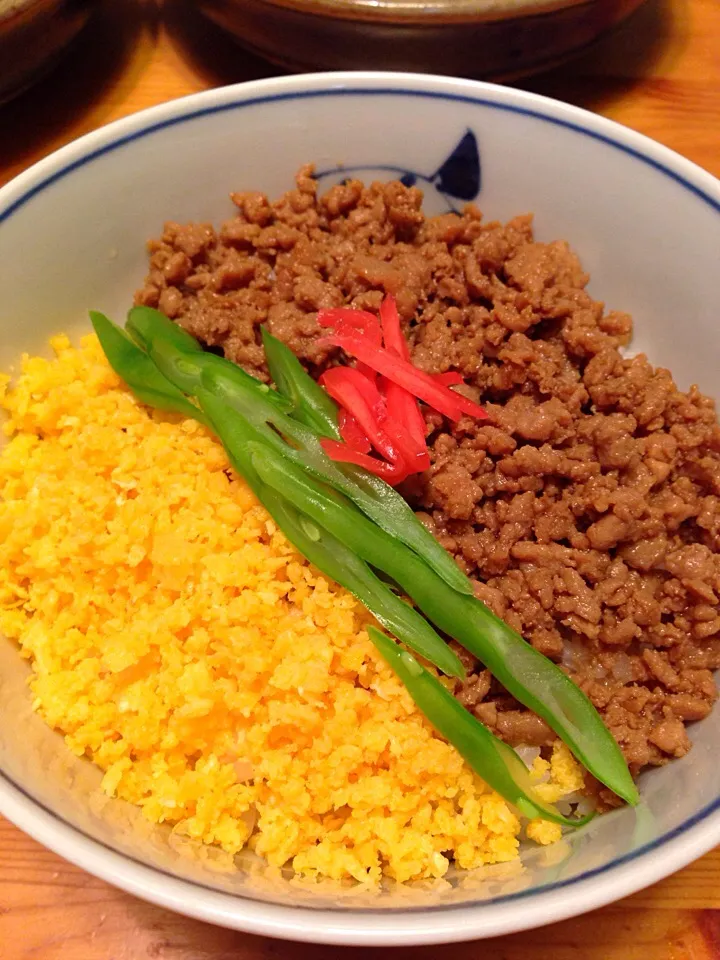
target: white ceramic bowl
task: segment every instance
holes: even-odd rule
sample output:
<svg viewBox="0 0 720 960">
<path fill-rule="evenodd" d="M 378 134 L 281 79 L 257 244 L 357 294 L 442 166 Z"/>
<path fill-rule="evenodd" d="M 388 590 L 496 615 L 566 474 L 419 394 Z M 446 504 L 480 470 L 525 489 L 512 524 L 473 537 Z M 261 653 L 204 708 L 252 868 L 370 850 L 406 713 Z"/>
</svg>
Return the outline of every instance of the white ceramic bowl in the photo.
<svg viewBox="0 0 720 960">
<path fill-rule="evenodd" d="M 276 194 L 288 187 L 299 164 L 313 160 L 327 182 L 338 177 L 338 162 L 360 170 L 364 176 L 411 176 L 427 188 L 429 209 L 439 211 L 474 196 L 490 218 L 534 210 L 539 238 L 568 238 L 592 275 L 591 292 L 610 306 L 632 311 L 636 324 L 635 346 L 670 368 L 683 388 L 696 381 L 709 394 L 717 390 L 718 331 L 717 281 L 720 265 L 720 183 L 688 161 L 622 127 L 571 107 L 522 92 L 454 79 L 398 74 L 352 73 L 293 77 L 215 90 L 148 110 L 95 132 L 46 159 L 0 191 L 0 363 L 4 369 L 24 350 L 40 351 L 51 333 L 83 329 L 88 306 L 122 317 L 145 270 L 144 239 L 157 233 L 164 220 L 220 219 L 229 214 L 228 191 L 254 187 Z M 691 730 L 696 748 L 684 759 L 641 777 L 644 806 L 603 816 L 569 839 L 568 845 L 529 853 L 523 871 L 489 870 L 487 877 L 456 876 L 444 890 L 396 889 L 375 900 L 348 892 L 303 892 L 283 881 L 273 883 L 256 870 L 221 873 L 211 859 L 190 860 L 168 844 L 163 830 L 144 823 L 135 809 L 99 796 L 97 770 L 69 756 L 60 739 L 30 713 L 25 666 L 9 643 L 0 644 L 0 811 L 41 842 L 87 870 L 139 896 L 187 914 L 238 929 L 288 938 L 343 944 L 417 944 L 485 937 L 541 925 L 598 907 L 660 879 L 720 843 L 720 767 L 714 754 L 720 728 L 720 710 Z"/>
</svg>

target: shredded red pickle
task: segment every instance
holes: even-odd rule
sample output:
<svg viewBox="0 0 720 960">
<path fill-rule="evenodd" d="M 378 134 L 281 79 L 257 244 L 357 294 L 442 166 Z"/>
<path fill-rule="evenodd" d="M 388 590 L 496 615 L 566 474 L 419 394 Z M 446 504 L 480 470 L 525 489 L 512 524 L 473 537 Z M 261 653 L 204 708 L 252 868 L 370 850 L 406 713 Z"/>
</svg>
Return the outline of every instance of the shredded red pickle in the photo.
<svg viewBox="0 0 720 960">
<path fill-rule="evenodd" d="M 413 366 L 394 297 L 387 295 L 379 308 L 379 319 L 367 311 L 350 308 L 337 308 L 318 311 L 318 323 L 333 332 L 324 342 L 340 347 L 355 360 L 355 365 L 331 367 L 320 377 L 320 383 L 340 407 L 338 424 L 343 441 L 323 441 L 323 448 L 333 460 L 358 464 L 395 485 L 413 474 L 429 469 L 430 459 L 426 441 L 426 426 L 418 401 L 424 402 L 452 420 L 458 420 L 464 414 L 480 418 L 487 416 L 481 406 L 448 388 L 463 383 L 461 375 L 452 371 L 438 375 L 430 375 Z"/>
</svg>

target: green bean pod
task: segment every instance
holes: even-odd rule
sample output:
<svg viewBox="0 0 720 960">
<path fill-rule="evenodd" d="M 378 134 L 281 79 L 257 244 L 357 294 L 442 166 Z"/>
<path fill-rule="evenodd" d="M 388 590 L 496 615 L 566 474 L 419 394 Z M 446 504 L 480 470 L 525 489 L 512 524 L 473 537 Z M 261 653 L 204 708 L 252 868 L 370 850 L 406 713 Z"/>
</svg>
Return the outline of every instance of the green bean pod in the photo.
<svg viewBox="0 0 720 960">
<path fill-rule="evenodd" d="M 267 363 L 272 378 L 280 394 L 291 400 L 292 408 L 289 412 L 290 416 L 314 430 L 318 435 L 340 440 L 341 436 L 338 427 L 338 409 L 336 404 L 323 388 L 307 373 L 293 351 L 285 344 L 270 334 L 264 325 L 261 330 Z"/>
<path fill-rule="evenodd" d="M 199 409 L 187 399 L 184 393 L 165 377 L 146 353 L 128 336 L 126 332 L 98 311 L 90 311 L 91 323 L 107 359 L 110 365 L 142 403 L 165 412 L 177 413 L 187 417 L 191 417 L 205 423 L 205 418 Z"/>
<path fill-rule="evenodd" d="M 292 411 L 292 403 L 274 389 L 254 378 L 240 367 L 224 358 L 204 350 L 199 342 L 189 333 L 156 309 L 144 306 L 135 306 L 129 310 L 126 325 L 126 332 L 138 346 L 150 356 L 150 345 L 158 336 L 170 352 L 177 358 L 182 356 L 199 364 L 216 366 L 226 378 L 228 382 L 255 391 L 262 395 L 266 403 L 286 412 Z M 194 395 L 195 391 L 174 380 L 175 386 L 187 394 Z M 199 388 L 201 384 L 190 377 L 190 384 Z M 174 370 L 177 381 L 178 371 Z"/>
<path fill-rule="evenodd" d="M 592 814 L 583 818 L 573 819 L 564 816 L 553 806 L 542 800 L 536 792 L 526 766 L 513 749 L 495 736 L 455 699 L 437 678 L 428 671 L 413 657 L 375 627 L 369 626 L 368 632 L 378 651 L 403 683 L 418 708 L 437 731 L 454 746 L 468 764 L 487 784 L 528 818 L 541 818 L 567 826 L 578 827 L 592 819 Z"/>
<path fill-rule="evenodd" d="M 165 314 L 154 308 L 142 305 L 135 305 L 128 312 L 126 325 L 127 333 L 136 340 L 135 330 L 139 331 L 148 326 L 162 325 L 164 339 L 178 350 L 200 354 L 204 353 L 203 347 L 199 341 L 179 324 L 170 320 Z M 139 346 L 143 346 L 141 335 L 137 341 Z"/>
</svg>

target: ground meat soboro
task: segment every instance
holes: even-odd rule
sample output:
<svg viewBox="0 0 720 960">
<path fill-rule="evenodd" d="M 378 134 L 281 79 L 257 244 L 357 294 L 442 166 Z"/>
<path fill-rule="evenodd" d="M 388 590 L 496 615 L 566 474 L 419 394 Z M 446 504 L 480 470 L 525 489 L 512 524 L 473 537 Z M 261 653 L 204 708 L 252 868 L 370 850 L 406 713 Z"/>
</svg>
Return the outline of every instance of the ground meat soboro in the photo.
<svg viewBox="0 0 720 960">
<path fill-rule="evenodd" d="M 257 192 L 232 195 L 238 214 L 221 226 L 167 224 L 163 236 L 150 244 L 151 269 L 137 302 L 158 306 L 193 333 L 253 373 L 267 379 L 257 326 L 264 322 L 316 372 L 334 358 L 318 341 L 317 309 L 341 305 L 376 310 L 386 292 L 395 295 L 416 364 L 430 373 L 459 370 L 468 383 L 467 394 L 487 405 L 491 426 L 465 418 L 454 426 L 428 410 L 426 422 L 433 467 L 402 490 L 435 534 L 477 584 L 477 595 L 540 650 L 563 665 L 590 696 L 621 745 L 633 771 L 683 755 L 690 748 L 684 724 L 706 717 L 717 694 L 711 671 L 720 665 L 720 435 L 713 403 L 695 389 L 679 392 L 667 370 L 653 368 L 644 355 L 625 360 L 618 349 L 630 339 L 631 319 L 592 300 L 584 289 L 588 279 L 566 242 L 535 243 L 530 215 L 506 223 L 484 222 L 476 207 L 432 218 L 422 215 L 420 191 L 397 182 L 367 186 L 352 180 L 319 196 L 309 167 L 299 173 L 296 188 L 273 203 Z M 546 745 L 553 737 L 546 725 L 515 702 L 470 658 L 471 678 L 456 694 L 466 706 L 510 743 Z"/>
</svg>

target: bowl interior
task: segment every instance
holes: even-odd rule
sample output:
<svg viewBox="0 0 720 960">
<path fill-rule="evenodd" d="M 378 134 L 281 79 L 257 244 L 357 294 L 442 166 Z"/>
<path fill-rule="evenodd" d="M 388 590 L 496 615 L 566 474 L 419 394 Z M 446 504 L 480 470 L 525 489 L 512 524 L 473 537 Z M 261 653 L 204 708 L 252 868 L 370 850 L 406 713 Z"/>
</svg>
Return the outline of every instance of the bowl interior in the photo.
<svg viewBox="0 0 720 960">
<path fill-rule="evenodd" d="M 379 80 L 347 79 L 305 78 L 218 91 L 163 108 L 92 136 L 20 178 L 0 195 L 0 259 L 6 279 L 0 311 L 0 367 L 11 368 L 21 352 L 46 352 L 47 337 L 62 330 L 74 335 L 87 330 L 86 312 L 91 306 L 121 319 L 145 273 L 145 239 L 156 234 L 165 220 L 220 220 L 231 214 L 230 190 L 259 189 L 275 195 L 290 187 L 295 170 L 304 162 L 314 161 L 322 184 L 340 180 L 350 169 L 365 178 L 406 177 L 426 190 L 426 209 L 438 213 L 475 199 L 489 219 L 534 211 L 538 239 L 568 239 L 592 276 L 590 291 L 610 307 L 631 311 L 637 326 L 632 350 L 647 352 L 653 362 L 671 368 L 681 388 L 696 383 L 711 396 L 716 389 L 717 252 L 720 248 L 720 193 L 714 181 L 653 146 L 558 105 L 499 88 L 409 77 Z M 111 848 L 158 869 L 209 888 L 276 902 L 351 909 L 438 908 L 508 898 L 522 899 L 544 887 L 565 886 L 584 876 L 604 874 L 638 857 L 646 866 L 646 883 L 661 875 L 665 841 L 714 815 L 720 796 L 720 769 L 711 752 L 720 730 L 718 712 L 691 730 L 696 747 L 686 758 L 642 777 L 643 806 L 606 815 L 554 847 L 528 851 L 522 863 L 449 878 L 448 883 L 390 888 L 375 896 L 352 889 L 307 888 L 271 874 L 249 856 L 238 871 L 220 852 L 169 842 L 167 832 L 144 821 L 138 810 L 100 795 L 98 771 L 67 753 L 59 737 L 32 714 L 26 686 L 27 668 L 11 644 L 0 641 L 0 770 L 35 803 Z"/>
</svg>

